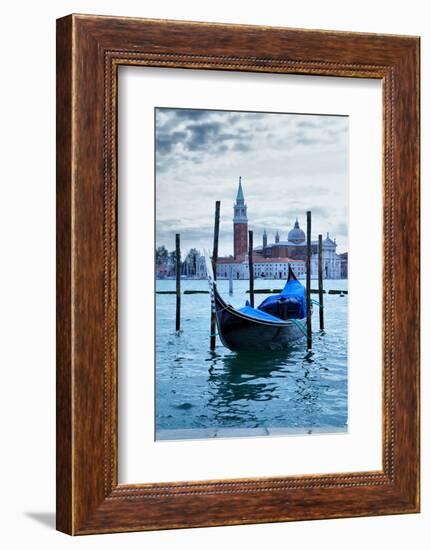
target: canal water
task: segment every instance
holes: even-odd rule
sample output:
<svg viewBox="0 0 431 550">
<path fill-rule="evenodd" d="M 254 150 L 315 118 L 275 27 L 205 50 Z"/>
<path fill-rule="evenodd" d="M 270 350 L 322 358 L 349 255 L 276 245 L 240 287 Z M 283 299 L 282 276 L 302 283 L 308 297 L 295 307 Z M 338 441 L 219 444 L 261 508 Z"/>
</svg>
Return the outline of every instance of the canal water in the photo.
<svg viewBox="0 0 431 550">
<path fill-rule="evenodd" d="M 289 351 L 246 354 L 237 354 L 224 347 L 218 337 L 215 353 L 209 350 L 210 294 L 181 295 L 181 333 L 175 334 L 175 294 L 156 294 L 156 439 L 176 439 L 318 433 L 333 433 L 347 430 L 348 362 L 347 322 L 348 296 L 325 294 L 325 332 L 319 333 L 318 307 L 314 307 L 313 320 L 313 352 L 307 353 L 304 341 Z M 234 292 L 231 297 L 228 292 L 228 281 L 220 280 L 217 285 L 223 297 L 234 306 L 241 307 L 247 298 L 248 280 L 234 281 Z M 208 290 L 207 280 L 182 280 L 182 290 Z M 281 288 L 284 282 L 259 279 L 255 281 L 255 288 Z M 325 280 L 324 289 L 347 289 L 348 280 Z M 157 280 L 157 290 L 175 290 L 175 280 Z M 268 294 L 255 294 L 256 306 L 266 298 Z M 317 281 L 312 281 L 312 288 L 317 288 Z"/>
</svg>

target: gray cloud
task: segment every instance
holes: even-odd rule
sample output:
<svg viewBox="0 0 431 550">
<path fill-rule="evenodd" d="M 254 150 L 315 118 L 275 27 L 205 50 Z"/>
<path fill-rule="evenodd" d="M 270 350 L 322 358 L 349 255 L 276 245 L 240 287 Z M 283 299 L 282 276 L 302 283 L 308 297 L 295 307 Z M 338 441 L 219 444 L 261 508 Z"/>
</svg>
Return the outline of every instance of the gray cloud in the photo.
<svg viewBox="0 0 431 550">
<path fill-rule="evenodd" d="M 186 127 L 189 135 L 185 143 L 185 148 L 190 151 L 199 151 L 207 149 L 211 145 L 217 142 L 220 137 L 223 127 L 221 123 L 217 122 L 204 122 L 192 124 Z"/>
<path fill-rule="evenodd" d="M 320 144 L 325 142 L 325 140 L 321 138 L 310 138 L 303 136 L 305 137 L 299 136 L 301 137 L 297 137 L 296 141 L 298 144 L 305 145 L 315 145 L 320 143 Z"/>
<path fill-rule="evenodd" d="M 232 149 L 235 151 L 244 152 L 250 151 L 252 148 L 250 144 L 250 143 L 238 141 L 239 142 L 235 143 Z"/>
<path fill-rule="evenodd" d="M 315 120 L 309 119 L 307 120 L 303 119 L 299 121 L 297 125 L 300 128 L 311 129 L 315 129 L 318 125 Z"/>
<path fill-rule="evenodd" d="M 348 117 L 238 112 L 156 108 L 156 191 L 157 243 L 169 246 L 169 242 L 174 242 L 175 232 L 181 231 L 184 247 L 211 248 L 214 200 L 222 200 L 220 254 L 232 253 L 232 207 L 236 192 L 238 175 L 242 175 L 244 190 L 248 206 L 249 226 L 256 231 L 256 242 L 260 243 L 261 235 L 265 227 L 272 239 L 277 228 L 285 239 L 296 217 L 305 225 L 305 211 L 311 207 L 313 214 L 313 232 L 329 232 L 337 237 L 341 249 L 347 246 L 348 196 Z"/>
<path fill-rule="evenodd" d="M 165 155 L 171 153 L 172 149 L 176 143 L 180 143 L 185 141 L 186 137 L 186 132 L 175 131 L 177 132 L 162 133 L 158 133 L 156 140 L 156 145 L 157 151 L 159 155 Z"/>
</svg>

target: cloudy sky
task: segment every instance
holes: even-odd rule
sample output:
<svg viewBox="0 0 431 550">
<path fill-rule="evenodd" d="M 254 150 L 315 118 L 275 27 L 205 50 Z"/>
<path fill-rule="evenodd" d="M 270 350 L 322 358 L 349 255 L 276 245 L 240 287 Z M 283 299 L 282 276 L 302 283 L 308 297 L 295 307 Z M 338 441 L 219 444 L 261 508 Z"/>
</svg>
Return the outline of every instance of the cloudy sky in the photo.
<svg viewBox="0 0 431 550">
<path fill-rule="evenodd" d="M 156 108 L 156 246 L 164 244 L 169 250 L 174 249 L 176 232 L 181 233 L 181 246 L 183 254 L 192 247 L 211 249 L 214 218 L 214 202 L 221 200 L 221 217 L 219 255 L 232 254 L 232 225 L 233 207 L 240 175 L 248 210 L 249 229 L 253 229 L 255 245 L 261 245 L 263 229 L 267 230 L 269 242 L 273 242 L 277 228 L 284 241 L 297 216 L 304 231 L 306 211 L 312 210 L 312 238 L 316 239 L 319 232 L 337 239 L 339 253 L 348 250 L 348 117 L 334 116 Z"/>
</svg>

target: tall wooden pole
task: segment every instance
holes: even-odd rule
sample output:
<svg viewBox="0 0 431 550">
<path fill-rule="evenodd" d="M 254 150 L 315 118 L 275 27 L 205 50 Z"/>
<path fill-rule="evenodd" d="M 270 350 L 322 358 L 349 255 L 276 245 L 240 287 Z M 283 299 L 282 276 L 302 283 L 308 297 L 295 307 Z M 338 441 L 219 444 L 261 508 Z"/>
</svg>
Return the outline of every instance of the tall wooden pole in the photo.
<svg viewBox="0 0 431 550">
<path fill-rule="evenodd" d="M 181 278 L 180 280 L 181 272 L 180 274 L 181 267 L 181 263 L 180 240 L 180 234 L 176 234 L 176 331 L 178 332 L 180 329 L 180 321 L 181 299 Z"/>
<path fill-rule="evenodd" d="M 232 265 L 229 265 L 229 294 L 232 295 L 233 295 L 233 269 Z"/>
<path fill-rule="evenodd" d="M 319 310 L 319 318 L 320 330 L 324 330 L 324 319 L 323 296 L 323 253 L 322 236 L 323 235 L 319 234 L 318 239 L 318 281 L 319 301 L 320 305 Z"/>
<path fill-rule="evenodd" d="M 312 349 L 312 333 L 311 310 L 311 211 L 307 211 L 307 244 L 306 267 L 306 314 L 307 336 L 307 349 L 310 350 Z"/>
<path fill-rule="evenodd" d="M 215 206 L 214 236 L 213 245 L 212 263 L 214 275 L 214 280 L 216 280 L 217 274 L 218 247 L 219 237 L 220 211 L 220 201 L 216 201 Z M 210 349 L 215 351 L 216 341 L 216 314 L 212 304 L 211 306 L 211 311 L 210 334 Z"/>
<path fill-rule="evenodd" d="M 253 256 L 253 231 L 249 230 L 248 234 L 249 238 L 249 248 L 248 252 L 249 260 L 249 285 L 250 303 L 253 308 L 254 306 L 254 279 Z"/>
</svg>

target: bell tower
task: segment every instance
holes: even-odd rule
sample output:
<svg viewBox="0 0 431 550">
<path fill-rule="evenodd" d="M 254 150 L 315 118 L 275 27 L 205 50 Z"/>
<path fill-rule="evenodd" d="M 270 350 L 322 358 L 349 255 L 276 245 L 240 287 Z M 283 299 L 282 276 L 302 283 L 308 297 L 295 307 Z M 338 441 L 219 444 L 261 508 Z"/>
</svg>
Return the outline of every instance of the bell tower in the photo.
<svg viewBox="0 0 431 550">
<path fill-rule="evenodd" d="M 247 253 L 248 241 L 248 230 L 247 207 L 245 201 L 242 186 L 241 177 L 240 175 L 239 180 L 236 202 L 234 203 L 233 230 L 234 259 L 239 258 Z"/>
</svg>

